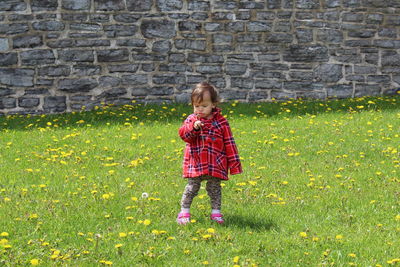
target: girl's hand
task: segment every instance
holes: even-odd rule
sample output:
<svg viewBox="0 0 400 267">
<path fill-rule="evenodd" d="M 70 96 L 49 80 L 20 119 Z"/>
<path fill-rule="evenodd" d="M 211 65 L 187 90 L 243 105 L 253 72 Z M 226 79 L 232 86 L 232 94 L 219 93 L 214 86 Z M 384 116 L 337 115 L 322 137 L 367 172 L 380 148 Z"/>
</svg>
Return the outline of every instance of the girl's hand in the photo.
<svg viewBox="0 0 400 267">
<path fill-rule="evenodd" d="M 202 129 L 200 128 L 204 125 L 200 120 L 196 120 L 198 121 L 195 121 L 193 126 L 195 130 L 197 130 Z"/>
</svg>

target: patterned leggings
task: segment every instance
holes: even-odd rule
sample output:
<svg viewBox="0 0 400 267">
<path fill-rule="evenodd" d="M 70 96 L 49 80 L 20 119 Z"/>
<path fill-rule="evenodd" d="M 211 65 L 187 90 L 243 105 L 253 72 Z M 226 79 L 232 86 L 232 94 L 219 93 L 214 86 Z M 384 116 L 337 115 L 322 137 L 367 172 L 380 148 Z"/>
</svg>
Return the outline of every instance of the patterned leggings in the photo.
<svg viewBox="0 0 400 267">
<path fill-rule="evenodd" d="M 198 194 L 202 181 L 207 180 L 206 186 L 206 190 L 209 196 L 211 201 L 211 205 L 212 209 L 221 210 L 221 179 L 209 176 L 200 176 L 202 177 L 191 178 L 187 178 L 188 182 L 186 186 L 182 197 L 181 204 L 181 208 L 190 208 L 191 205 L 194 198 Z"/>
</svg>

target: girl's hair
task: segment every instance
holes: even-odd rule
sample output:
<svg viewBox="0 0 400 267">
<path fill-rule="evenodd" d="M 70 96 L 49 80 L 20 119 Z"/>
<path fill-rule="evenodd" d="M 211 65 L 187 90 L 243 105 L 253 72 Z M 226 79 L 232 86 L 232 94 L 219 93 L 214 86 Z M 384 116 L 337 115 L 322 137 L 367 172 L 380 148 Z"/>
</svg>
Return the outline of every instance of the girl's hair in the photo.
<svg viewBox="0 0 400 267">
<path fill-rule="evenodd" d="M 206 82 L 202 82 L 198 84 L 195 87 L 192 91 L 191 97 L 191 101 L 192 105 L 196 102 L 202 102 L 203 100 L 204 94 L 205 92 L 209 92 L 211 99 L 212 103 L 216 104 L 217 103 L 220 101 L 217 90 L 216 91 L 215 87 Z"/>
</svg>

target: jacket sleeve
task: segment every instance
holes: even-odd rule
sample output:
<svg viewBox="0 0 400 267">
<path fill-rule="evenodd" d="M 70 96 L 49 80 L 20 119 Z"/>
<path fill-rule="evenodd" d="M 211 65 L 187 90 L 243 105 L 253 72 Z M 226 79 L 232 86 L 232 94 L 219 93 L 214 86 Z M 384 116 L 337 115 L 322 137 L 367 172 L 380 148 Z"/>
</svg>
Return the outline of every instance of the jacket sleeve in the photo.
<svg viewBox="0 0 400 267">
<path fill-rule="evenodd" d="M 228 122 L 226 120 L 226 124 L 224 128 L 224 142 L 227 158 L 228 167 L 231 175 L 238 174 L 239 174 L 243 172 L 237 148 Z"/>
<path fill-rule="evenodd" d="M 191 143 L 195 141 L 195 140 L 199 135 L 201 131 L 199 130 L 195 130 L 193 126 L 196 120 L 195 116 L 191 115 L 183 122 L 183 123 L 179 130 L 179 135 L 184 142 Z"/>
</svg>

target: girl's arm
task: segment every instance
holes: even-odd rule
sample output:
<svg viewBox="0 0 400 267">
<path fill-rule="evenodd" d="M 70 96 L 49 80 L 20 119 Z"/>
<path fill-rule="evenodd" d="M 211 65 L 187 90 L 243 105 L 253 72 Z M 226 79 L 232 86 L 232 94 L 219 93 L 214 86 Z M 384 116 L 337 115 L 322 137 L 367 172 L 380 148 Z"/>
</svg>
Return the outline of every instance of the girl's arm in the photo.
<svg viewBox="0 0 400 267">
<path fill-rule="evenodd" d="M 184 142 L 190 143 L 194 142 L 200 133 L 201 132 L 199 128 L 197 131 L 194 127 L 194 123 L 197 121 L 197 117 L 194 115 L 190 115 L 183 123 L 179 130 L 179 135 Z"/>
<path fill-rule="evenodd" d="M 238 174 L 243 172 L 237 147 L 235 142 L 228 122 L 226 122 L 226 124 L 224 128 L 224 142 L 227 159 L 228 166 L 231 175 Z"/>
</svg>

